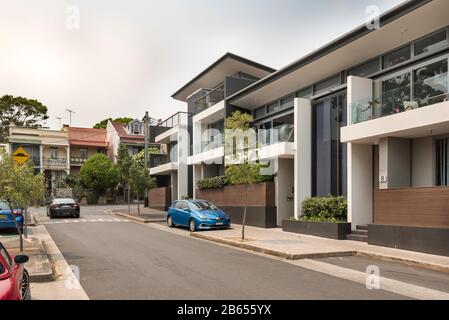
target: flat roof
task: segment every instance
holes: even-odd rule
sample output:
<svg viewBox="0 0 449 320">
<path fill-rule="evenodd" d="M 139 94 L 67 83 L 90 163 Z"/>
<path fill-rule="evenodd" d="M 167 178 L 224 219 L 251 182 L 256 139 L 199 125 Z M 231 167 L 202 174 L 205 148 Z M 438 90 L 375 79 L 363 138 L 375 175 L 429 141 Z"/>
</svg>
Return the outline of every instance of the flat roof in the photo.
<svg viewBox="0 0 449 320">
<path fill-rule="evenodd" d="M 226 76 L 229 76 L 238 72 L 244 72 L 255 77 L 262 78 L 276 71 L 276 70 L 272 68 L 234 54 L 228 52 L 208 67 L 173 94 L 171 97 L 177 100 L 184 101 L 194 92 L 202 88 L 211 88 L 220 82 L 223 81 Z"/>
<path fill-rule="evenodd" d="M 366 24 L 360 26 L 301 58 L 245 88 L 234 94 L 226 99 L 227 101 L 232 102 L 249 94 L 288 75 L 341 48 L 377 30 L 368 28 Z M 380 15 L 379 19 L 380 27 L 382 27 L 390 23 L 428 3 L 437 0 L 409 0 Z"/>
</svg>

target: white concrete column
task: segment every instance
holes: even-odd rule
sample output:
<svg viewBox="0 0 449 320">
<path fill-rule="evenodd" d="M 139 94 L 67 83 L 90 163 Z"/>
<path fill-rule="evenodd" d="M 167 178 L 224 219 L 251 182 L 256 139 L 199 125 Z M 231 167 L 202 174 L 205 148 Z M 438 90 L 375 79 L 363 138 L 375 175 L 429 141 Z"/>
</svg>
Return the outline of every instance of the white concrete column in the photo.
<svg viewBox="0 0 449 320">
<path fill-rule="evenodd" d="M 68 146 L 66 146 L 67 160 L 67 165 L 66 169 L 67 167 L 66 172 L 68 176 L 70 173 L 70 147 Z"/>
<path fill-rule="evenodd" d="M 312 177 L 311 173 L 312 169 L 312 120 L 312 105 L 310 99 L 296 98 L 294 104 L 294 121 L 295 125 L 294 130 L 294 137 L 296 148 L 294 163 L 294 214 L 296 218 L 299 218 L 301 214 L 302 202 L 304 199 L 311 196 Z"/>
<path fill-rule="evenodd" d="M 180 118 L 179 130 L 178 131 L 177 138 L 178 148 L 177 146 L 178 158 L 178 165 L 177 180 L 178 178 L 177 187 L 177 198 L 180 199 L 184 196 L 188 196 L 188 170 L 187 159 L 189 155 L 189 150 L 190 146 L 188 129 L 187 124 L 187 117 L 184 118 Z"/>
<path fill-rule="evenodd" d="M 372 223 L 373 207 L 372 209 L 373 193 L 373 149 L 372 145 L 355 144 L 347 143 L 347 170 L 348 216 L 347 220 L 352 223 L 352 229 L 355 229 L 357 225 L 360 225 Z M 354 76 L 347 77 L 347 122 L 350 126 L 353 122 L 353 117 L 369 117 L 369 114 L 360 114 L 358 106 L 367 106 L 368 102 L 373 101 L 373 80 Z"/>
<path fill-rule="evenodd" d="M 369 224 L 373 222 L 373 210 L 372 206 L 373 200 L 373 160 L 372 145 L 356 144 L 349 143 L 347 147 L 348 153 L 347 157 L 348 175 L 348 222 L 352 222 L 352 229 L 355 230 L 356 226 L 359 225 Z"/>
<path fill-rule="evenodd" d="M 40 172 L 43 173 L 43 149 L 44 151 L 43 145 L 39 145 L 40 151 Z"/>
</svg>

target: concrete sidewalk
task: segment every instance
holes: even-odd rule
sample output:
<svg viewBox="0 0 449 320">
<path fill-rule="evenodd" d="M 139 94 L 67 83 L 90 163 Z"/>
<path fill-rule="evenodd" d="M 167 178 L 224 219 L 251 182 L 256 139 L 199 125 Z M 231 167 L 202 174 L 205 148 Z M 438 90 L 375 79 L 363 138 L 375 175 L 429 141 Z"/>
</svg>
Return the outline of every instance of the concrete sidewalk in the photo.
<svg viewBox="0 0 449 320">
<path fill-rule="evenodd" d="M 44 246 L 41 240 L 33 236 L 29 236 L 28 239 L 24 238 L 23 240 L 24 248 L 23 253 L 29 257 L 29 261 L 25 265 L 25 267 L 28 271 L 32 282 L 46 282 L 54 280 L 54 275 Z M 1 241 L 10 254 L 15 255 L 20 254 L 19 236 L 9 236 L 0 238 Z M 30 227 L 29 233 L 33 234 L 35 229 Z"/>
<path fill-rule="evenodd" d="M 112 213 L 132 220 L 143 223 L 149 223 L 162 222 L 166 221 L 167 212 L 149 208 L 141 207 L 140 211 L 140 215 L 139 215 L 136 207 L 132 205 L 130 213 L 125 209 L 116 209 L 108 210 Z"/>
<path fill-rule="evenodd" d="M 300 234 L 284 232 L 279 228 L 271 229 L 267 229 L 245 226 L 245 237 L 248 240 L 241 242 L 241 226 L 233 224 L 232 229 L 208 231 L 191 233 L 191 236 L 245 249 L 267 254 L 292 260 L 308 259 L 341 256 L 360 255 L 384 260 L 400 262 L 410 265 L 422 267 L 438 271 L 449 273 L 449 257 L 435 255 L 377 246 L 370 245 L 362 242 L 346 240 L 335 240 Z"/>
</svg>

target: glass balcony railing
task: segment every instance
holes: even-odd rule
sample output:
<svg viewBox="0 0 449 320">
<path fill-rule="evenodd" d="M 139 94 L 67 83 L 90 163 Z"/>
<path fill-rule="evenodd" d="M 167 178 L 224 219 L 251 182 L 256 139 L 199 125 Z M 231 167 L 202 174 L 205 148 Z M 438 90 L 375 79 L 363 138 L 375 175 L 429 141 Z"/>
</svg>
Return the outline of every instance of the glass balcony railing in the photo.
<svg viewBox="0 0 449 320">
<path fill-rule="evenodd" d="M 195 102 L 195 113 L 199 113 L 213 106 L 224 99 L 224 84 L 223 84 L 211 90 L 205 89 L 203 89 L 206 93 L 198 99 Z"/>
<path fill-rule="evenodd" d="M 411 99 L 409 97 L 389 92 L 387 98 L 384 94 L 384 102 L 380 103 L 377 99 L 372 100 L 368 99 L 363 99 L 353 102 L 351 108 L 351 114 L 352 124 L 358 123 L 383 117 L 408 111 L 428 106 L 446 101 L 449 101 L 449 94 L 444 93 L 433 96 L 427 96 L 422 99 Z"/>
<path fill-rule="evenodd" d="M 258 145 L 260 147 L 258 148 L 283 142 L 294 142 L 294 124 L 286 124 L 279 126 L 272 129 L 259 129 L 257 133 Z"/>
<path fill-rule="evenodd" d="M 188 113 L 186 112 L 177 112 L 177 113 L 173 115 L 165 120 L 157 124 L 158 126 L 168 128 L 173 128 L 180 125 L 182 123 L 187 123 Z"/>
<path fill-rule="evenodd" d="M 202 142 L 201 151 L 202 152 L 204 152 L 216 149 L 221 147 L 225 144 L 224 143 L 223 139 L 214 139 L 216 140 L 204 141 Z"/>
</svg>

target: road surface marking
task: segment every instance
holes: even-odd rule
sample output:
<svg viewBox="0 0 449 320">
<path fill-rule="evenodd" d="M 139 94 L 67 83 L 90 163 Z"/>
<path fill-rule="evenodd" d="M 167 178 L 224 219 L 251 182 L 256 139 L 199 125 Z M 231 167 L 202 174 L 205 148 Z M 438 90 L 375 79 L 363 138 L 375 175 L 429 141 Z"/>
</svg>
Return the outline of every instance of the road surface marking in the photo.
<svg viewBox="0 0 449 320">
<path fill-rule="evenodd" d="M 62 224 L 79 223 L 83 223 L 102 222 L 130 222 L 129 220 L 125 219 L 111 218 L 107 218 L 109 219 L 89 219 L 71 220 L 67 220 L 67 219 L 60 221 L 42 221 L 39 223 L 45 225 L 56 224 Z"/>
<path fill-rule="evenodd" d="M 449 300 L 449 293 L 399 281 L 383 277 L 380 277 L 380 289 L 415 299 L 426 300 Z M 368 274 L 363 272 L 350 269 L 319 261 L 307 259 L 301 260 L 284 260 L 285 262 L 304 268 L 314 271 L 326 274 L 343 279 L 359 283 L 365 285 L 367 280 Z"/>
</svg>

